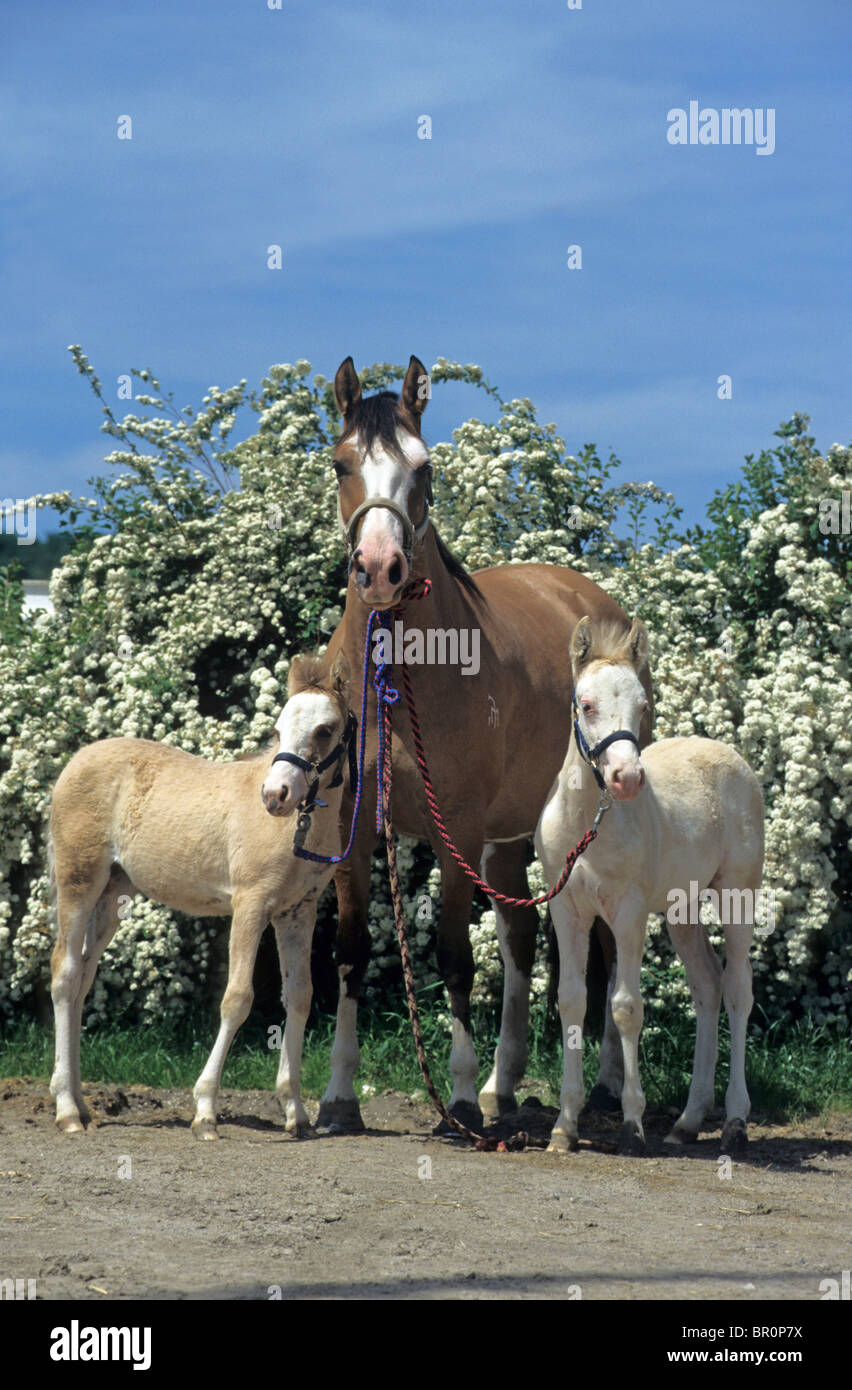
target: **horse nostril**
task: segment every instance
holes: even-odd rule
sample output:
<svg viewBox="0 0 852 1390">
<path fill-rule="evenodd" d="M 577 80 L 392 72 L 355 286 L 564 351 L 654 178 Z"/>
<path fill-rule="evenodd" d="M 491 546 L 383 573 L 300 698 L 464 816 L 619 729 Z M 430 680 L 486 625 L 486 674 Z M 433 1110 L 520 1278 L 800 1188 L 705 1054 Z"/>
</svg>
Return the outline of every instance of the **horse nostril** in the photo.
<svg viewBox="0 0 852 1390">
<path fill-rule="evenodd" d="M 388 574 L 389 581 L 395 586 L 401 582 L 402 578 L 402 570 L 398 559 L 395 558 L 389 569 Z"/>
</svg>

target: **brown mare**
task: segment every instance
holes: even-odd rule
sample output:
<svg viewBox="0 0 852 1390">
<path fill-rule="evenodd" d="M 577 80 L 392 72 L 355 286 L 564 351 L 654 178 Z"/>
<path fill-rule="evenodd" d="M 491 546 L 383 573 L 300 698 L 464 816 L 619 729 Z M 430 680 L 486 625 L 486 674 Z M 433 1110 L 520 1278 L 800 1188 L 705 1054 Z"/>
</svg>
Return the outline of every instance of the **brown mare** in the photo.
<svg viewBox="0 0 852 1390">
<path fill-rule="evenodd" d="M 468 574 L 442 543 L 428 517 L 432 473 L 420 426 L 430 382 L 423 364 L 412 355 L 400 396 L 387 391 L 364 399 L 351 356 L 340 365 L 333 385 L 344 428 L 334 451 L 340 518 L 350 548 L 350 575 L 344 615 L 328 646 L 327 662 L 346 652 L 355 689 L 361 680 L 368 611 L 393 608 L 410 578 L 429 577 L 432 592 L 407 607 L 404 630 L 426 633 L 479 631 L 479 670 L 474 676 L 446 663 L 414 666 L 412 681 L 426 753 L 441 811 L 458 849 L 494 888 L 515 897 L 528 897 L 526 850 L 570 740 L 572 689 L 570 645 L 575 625 L 585 614 L 630 629 L 628 617 L 595 583 L 568 568 L 541 564 L 509 564 Z M 437 928 L 437 962 L 449 994 L 452 1016 L 451 1113 L 476 1129 L 486 1116 L 509 1111 L 526 1063 L 530 983 L 539 916 L 534 908 L 508 909 L 494 903 L 505 975 L 501 1031 L 491 1075 L 477 1098 L 477 1062 L 470 1031 L 470 998 L 474 969 L 469 927 L 474 888 L 438 838 L 424 794 L 403 699 L 394 708 L 392 817 L 396 832 L 430 841 L 441 867 L 442 905 Z M 353 853 L 335 874 L 339 913 L 337 957 L 341 988 L 330 1082 L 321 1105 L 319 1123 L 358 1129 L 361 1120 L 352 1082 L 359 1058 L 356 1030 L 357 998 L 370 951 L 367 918 L 371 857 L 375 847 L 376 697 L 370 682 L 364 796 Z M 341 829 L 348 838 L 352 802 L 346 794 L 341 809 Z M 621 1049 L 614 1034 L 605 1052 L 616 1069 Z M 600 1080 L 618 1095 L 621 1078 L 615 1073 Z M 652 709 L 642 724 L 642 745 L 650 741 Z M 651 703 L 651 681 L 647 663 L 639 674 Z"/>
</svg>

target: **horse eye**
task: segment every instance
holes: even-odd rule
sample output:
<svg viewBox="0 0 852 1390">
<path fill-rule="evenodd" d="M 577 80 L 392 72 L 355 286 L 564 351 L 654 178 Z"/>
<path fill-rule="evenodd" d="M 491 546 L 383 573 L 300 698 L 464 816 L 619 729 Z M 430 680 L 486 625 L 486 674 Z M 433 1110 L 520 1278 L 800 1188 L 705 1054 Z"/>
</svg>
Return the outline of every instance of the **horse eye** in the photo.
<svg viewBox="0 0 852 1390">
<path fill-rule="evenodd" d="M 326 726 L 320 726 L 316 731 L 316 737 L 322 741 L 331 737 L 332 730 Z"/>
<path fill-rule="evenodd" d="M 588 714 L 593 712 L 593 706 L 590 702 L 586 701 L 581 702 L 583 711 Z"/>
</svg>

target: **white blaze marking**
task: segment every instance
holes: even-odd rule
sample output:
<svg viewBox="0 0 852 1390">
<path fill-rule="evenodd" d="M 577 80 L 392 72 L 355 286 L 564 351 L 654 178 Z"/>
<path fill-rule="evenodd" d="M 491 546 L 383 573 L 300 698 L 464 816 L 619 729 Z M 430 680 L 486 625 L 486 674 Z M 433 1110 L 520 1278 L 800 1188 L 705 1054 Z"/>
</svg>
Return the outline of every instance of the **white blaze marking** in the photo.
<svg viewBox="0 0 852 1390">
<path fill-rule="evenodd" d="M 592 748 L 610 732 L 621 730 L 632 731 L 638 738 L 643 706 L 648 698 L 636 673 L 628 666 L 608 664 L 589 674 L 581 675 L 576 692 L 577 703 L 581 713 L 580 727 Z M 634 744 L 627 740 L 613 742 L 601 756 L 601 765 L 612 772 L 629 768 L 637 769 L 641 766 L 640 755 Z M 582 708 L 583 699 L 589 699 L 594 705 L 592 716 L 586 715 Z"/>
<path fill-rule="evenodd" d="M 365 500 L 375 497 L 386 497 L 393 501 L 408 515 L 408 499 L 415 483 L 415 470 L 429 459 L 429 453 L 422 440 L 400 429 L 397 433 L 397 441 L 409 468 L 405 467 L 387 451 L 379 441 L 375 442 L 369 455 L 363 458 L 361 471 L 365 487 Z M 402 526 L 398 518 L 386 508 L 377 507 L 369 510 L 364 517 L 359 535 L 359 545 L 367 542 L 377 546 L 390 538 L 402 549 L 404 540 Z M 351 441 L 360 453 L 362 448 L 357 431 Z"/>
</svg>

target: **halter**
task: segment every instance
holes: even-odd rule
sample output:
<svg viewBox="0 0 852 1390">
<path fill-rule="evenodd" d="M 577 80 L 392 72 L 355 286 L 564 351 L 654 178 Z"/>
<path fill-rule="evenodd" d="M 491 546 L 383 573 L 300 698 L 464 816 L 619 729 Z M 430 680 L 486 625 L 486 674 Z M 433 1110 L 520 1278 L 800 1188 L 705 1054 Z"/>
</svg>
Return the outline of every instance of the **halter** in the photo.
<svg viewBox="0 0 852 1390">
<path fill-rule="evenodd" d="M 410 567 L 415 542 L 422 538 L 429 523 L 429 500 L 424 503 L 425 509 L 423 517 L 415 528 L 406 512 L 392 499 L 382 497 L 368 498 L 354 511 L 345 528 L 348 552 L 351 560 L 357 547 L 355 534 L 358 523 L 369 510 L 378 507 L 390 510 L 401 523 L 403 531 L 403 544 L 402 549 L 407 563 Z"/>
<path fill-rule="evenodd" d="M 606 792 L 606 785 L 598 767 L 598 760 L 601 754 L 615 741 L 626 739 L 633 743 L 641 756 L 641 750 L 638 739 L 632 732 L 623 730 L 616 731 L 603 738 L 594 748 L 590 748 L 583 734 L 579 724 L 579 712 L 575 691 L 573 697 L 574 720 L 573 725 L 576 742 L 581 758 L 591 767 L 599 788 L 602 792 Z"/>
<path fill-rule="evenodd" d="M 307 816 L 309 826 L 311 813 L 317 806 L 324 807 L 329 804 L 317 798 L 321 774 L 336 762 L 337 766 L 328 787 L 335 788 L 343 783 L 342 769 L 344 756 L 348 751 L 350 786 L 354 791 L 358 776 L 354 735 L 358 722 L 350 710 L 341 740 L 321 762 L 311 762 L 292 752 L 282 752 L 274 757 L 272 764 L 282 761 L 292 764 L 313 778 L 304 797 L 298 806 L 300 813 Z"/>
</svg>

